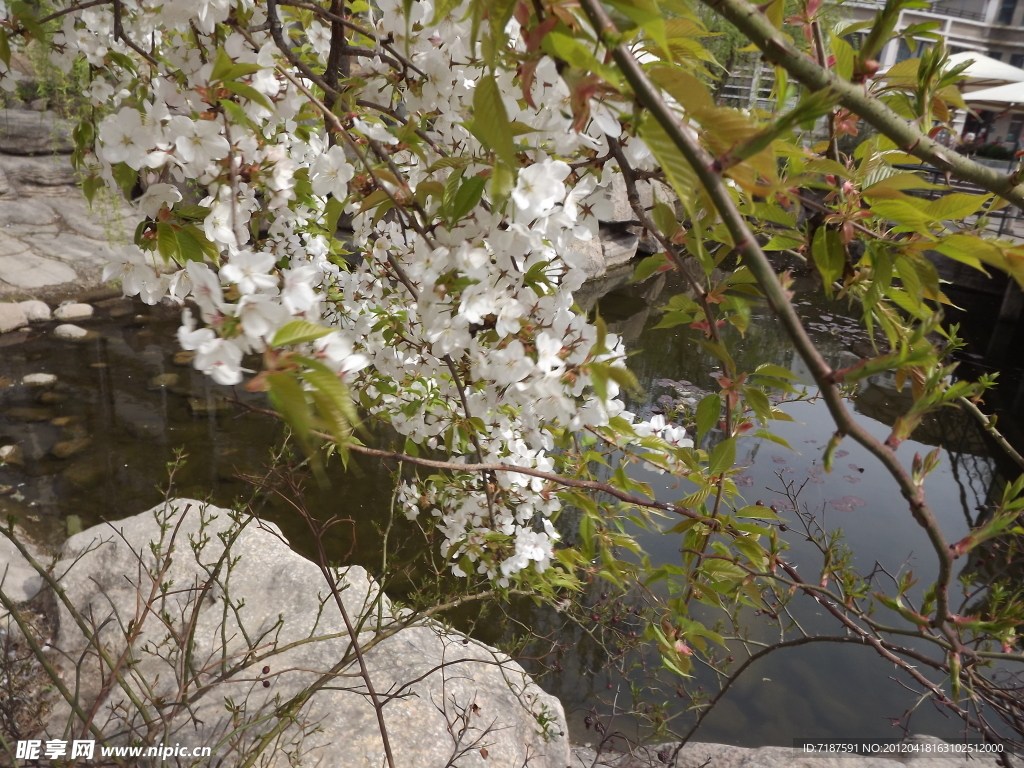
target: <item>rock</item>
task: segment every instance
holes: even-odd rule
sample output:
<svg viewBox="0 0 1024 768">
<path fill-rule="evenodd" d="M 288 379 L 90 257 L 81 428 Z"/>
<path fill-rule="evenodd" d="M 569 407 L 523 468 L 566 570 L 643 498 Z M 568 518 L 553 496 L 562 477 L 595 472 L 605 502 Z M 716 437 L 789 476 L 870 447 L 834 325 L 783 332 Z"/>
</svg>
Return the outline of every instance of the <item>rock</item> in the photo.
<svg viewBox="0 0 1024 768">
<path fill-rule="evenodd" d="M 42 391 L 36 398 L 36 402 L 46 405 L 52 405 L 64 403 L 69 399 L 67 395 L 62 393 L 50 391 Z"/>
<path fill-rule="evenodd" d="M 639 240 L 637 235 L 627 232 L 618 233 L 602 232 L 601 241 L 606 269 L 627 264 L 636 256 Z"/>
<path fill-rule="evenodd" d="M 51 451 L 51 455 L 58 459 L 67 459 L 85 450 L 91 444 L 91 439 L 87 437 L 82 437 L 75 439 L 61 441 L 55 444 Z"/>
<path fill-rule="evenodd" d="M 88 459 L 73 464 L 61 473 L 61 477 L 76 486 L 85 489 L 96 485 L 103 480 L 105 472 L 104 468 L 96 459 Z"/>
<path fill-rule="evenodd" d="M 61 427 L 65 427 L 79 420 L 77 416 L 62 416 L 53 419 L 49 422 L 54 426 Z"/>
<path fill-rule="evenodd" d="M 31 101 L 27 105 L 29 110 L 33 111 L 42 112 L 46 111 L 47 107 L 47 103 L 46 99 L 42 98 L 38 98 Z"/>
<path fill-rule="evenodd" d="M 600 240 L 594 238 L 590 240 L 572 240 L 562 258 L 567 262 L 582 269 L 589 280 L 603 276 L 607 270 Z"/>
<path fill-rule="evenodd" d="M 37 595 L 43 586 L 44 580 L 39 574 L 29 563 L 11 541 L 4 535 L 0 533 L 0 584 L 6 596 L 16 603 L 27 602 Z M 2 606 L 0 606 L 0 617 L 7 616 Z"/>
<path fill-rule="evenodd" d="M 15 487 L 11 485 L 0 484 L 0 497 L 8 496 L 14 493 Z"/>
<path fill-rule="evenodd" d="M 48 388 L 56 384 L 58 379 L 56 375 L 49 373 L 32 373 L 23 377 L 22 382 L 25 386 L 30 387 Z"/>
<path fill-rule="evenodd" d="M 74 143 L 72 137 L 73 124 L 68 120 L 62 119 L 52 112 L 39 112 L 16 110 L 6 110 L 0 114 L 0 152 L 16 155 L 53 154 L 69 154 L 74 151 Z"/>
<path fill-rule="evenodd" d="M 83 340 L 89 335 L 89 331 L 73 324 L 63 324 L 58 326 L 54 330 L 54 334 L 56 338 L 67 340 Z"/>
<path fill-rule="evenodd" d="M 13 191 L 12 187 L 6 175 L 0 167 L 0 195 L 7 195 Z"/>
<path fill-rule="evenodd" d="M 46 154 L 38 156 L 8 156 L 0 159 L 5 174 L 9 180 L 21 185 L 33 187 L 45 187 L 74 186 L 77 181 L 77 175 L 67 155 Z M 39 223 L 49 223 L 40 218 Z M 4 119 L 0 116 L 0 127 Z"/>
<path fill-rule="evenodd" d="M 0 376 L 0 389 L 6 389 L 15 386 L 16 381 L 12 378 L 7 376 Z"/>
<path fill-rule="evenodd" d="M 28 325 L 29 321 L 22 307 L 16 303 L 0 303 L 0 333 L 4 333 L 18 329 Z"/>
<path fill-rule="evenodd" d="M 6 254 L 0 257 L 0 280 L 23 289 L 33 289 L 70 282 L 76 280 L 77 274 L 73 268 L 59 261 L 41 257 L 27 251 L 27 247 L 15 238 L 0 237 L 0 253 Z M 6 241 L 13 241 L 19 245 L 10 250 Z M 26 251 L 22 253 L 16 250 Z"/>
<path fill-rule="evenodd" d="M 62 200 L 59 209 L 60 216 L 68 226 L 80 235 L 105 243 L 120 242 L 130 242 L 134 230 L 140 219 L 138 213 L 129 208 L 116 207 L 105 200 L 102 205 L 97 201 L 96 207 L 91 207 L 85 197 L 76 197 L 66 200 Z"/>
<path fill-rule="evenodd" d="M 29 322 L 44 322 L 51 320 L 51 312 L 46 302 L 35 300 L 24 301 L 19 303 Z"/>
<path fill-rule="evenodd" d="M 149 380 L 147 387 L 152 390 L 173 388 L 177 386 L 180 378 L 178 374 L 172 373 L 166 373 L 155 376 Z"/>
<path fill-rule="evenodd" d="M 173 364 L 180 366 L 190 366 L 196 354 L 195 351 L 182 350 L 175 353 L 172 359 Z"/>
<path fill-rule="evenodd" d="M 21 447 L 17 445 L 0 446 L 0 464 L 5 464 L 15 466 L 19 466 L 23 464 L 23 453 Z"/>
<path fill-rule="evenodd" d="M 31 332 L 27 329 L 21 329 L 21 330 L 0 334 L 0 348 L 18 345 L 28 340 Z"/>
<path fill-rule="evenodd" d="M 69 603 L 102 627 L 99 640 L 116 659 L 124 652 L 122 627 L 136 616 L 139 595 L 124 574 L 142 574 L 138 589 L 148 596 L 152 586 L 147 577 L 155 563 L 154 546 L 166 553 L 175 534 L 175 555 L 158 578 L 176 586 L 160 603 L 160 618 L 139 623 L 131 663 L 122 669 L 128 687 L 165 700 L 179 694 L 175 668 L 153 652 L 175 654 L 174 650 L 157 651 L 169 633 L 164 621 L 182 629 L 189 621 L 195 637 L 191 657 L 214 662 L 189 671 L 189 707 L 163 708 L 167 733 L 185 734 L 196 744 L 216 744 L 232 733 L 243 749 L 278 725 L 285 730 L 274 744 L 296 744 L 313 762 L 351 768 L 382 765 L 383 753 L 376 717 L 354 663 L 340 664 L 351 644 L 335 601 L 320 602 L 326 590 L 318 567 L 292 551 L 275 526 L 259 521 L 240 528 L 228 511 L 181 498 L 115 524 L 83 531 L 67 540 L 54 573 L 76 563 L 63 584 Z M 505 767 L 566 768 L 570 758 L 561 704 L 534 684 L 520 666 L 501 653 L 427 619 L 401 628 L 390 603 L 360 566 L 342 570 L 339 599 L 360 631 L 365 665 L 377 691 L 389 692 L 409 683 L 402 696 L 389 699 L 382 712 L 397 766 L 444 768 L 462 746 L 458 764 L 467 768 Z M 76 672 L 66 659 L 80 660 L 78 697 L 84 711 L 127 712 L 131 722 L 111 728 L 128 734 L 144 724 L 119 685 L 102 690 L 96 656 L 62 604 L 56 648 L 67 680 Z M 312 694 L 298 717 L 276 718 L 271 708 L 291 699 L 328 671 L 346 676 Z M 46 735 L 54 739 L 67 726 L 70 709 L 59 699 L 43 724 Z M 279 768 L 299 762 L 292 750 L 270 748 L 259 764 Z M 225 540 L 232 544 L 223 561 L 233 565 L 220 571 L 211 566 L 221 558 Z M 377 629 L 395 633 L 370 645 Z M 225 709 L 225 695 L 239 704 L 237 713 Z M 481 756 L 473 744 L 486 745 L 488 760 Z M 228 598 L 235 610 L 223 609 Z M 223 681 L 201 689 L 223 675 Z"/>
<path fill-rule="evenodd" d="M 51 410 L 46 408 L 30 407 L 15 407 L 7 410 L 6 414 L 8 418 L 14 421 L 27 422 L 37 422 L 48 421 L 53 418 L 53 414 Z"/>
<path fill-rule="evenodd" d="M 68 304 L 63 304 L 56 309 L 53 314 L 55 319 L 67 321 L 72 320 L 81 320 L 90 318 L 94 315 L 94 310 L 92 306 L 88 304 L 78 303 L 72 303 Z"/>
<path fill-rule="evenodd" d="M 192 415 L 196 417 L 203 417 L 214 415 L 229 413 L 233 411 L 233 404 L 222 397 L 188 397 L 188 404 Z"/>
</svg>

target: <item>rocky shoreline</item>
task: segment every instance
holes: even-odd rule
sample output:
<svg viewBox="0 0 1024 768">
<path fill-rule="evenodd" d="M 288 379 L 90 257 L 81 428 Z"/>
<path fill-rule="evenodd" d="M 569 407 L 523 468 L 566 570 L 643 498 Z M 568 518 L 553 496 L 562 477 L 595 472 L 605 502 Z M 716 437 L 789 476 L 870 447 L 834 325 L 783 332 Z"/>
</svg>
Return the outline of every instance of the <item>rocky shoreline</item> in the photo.
<svg viewBox="0 0 1024 768">
<path fill-rule="evenodd" d="M 68 538 L 48 573 L 60 575 L 61 601 L 7 538 L 0 535 L 0 578 L 5 596 L 38 618 L 31 623 L 49 636 L 37 638 L 66 683 L 79 680 L 81 703 L 103 702 L 103 727 L 140 732 L 139 712 L 127 703 L 130 696 L 153 703 L 169 734 L 196 744 L 220 743 L 246 717 L 257 723 L 233 749 L 249 747 L 277 721 L 270 713 L 331 669 L 345 682 L 319 690 L 286 724 L 267 765 L 285 766 L 299 750 L 332 766 L 378 766 L 382 759 L 380 731 L 364 684 L 352 665 L 337 669 L 337 661 L 350 649 L 345 629 L 318 567 L 291 550 L 277 527 L 193 500 L 177 499 L 116 523 L 93 527 Z M 641 747 L 628 754 L 569 744 L 563 708 L 507 656 L 429 619 L 409 623 L 362 568 L 345 568 L 340 593 L 350 617 L 361 617 L 359 636 L 372 681 L 390 698 L 383 710 L 397 765 L 430 768 L 482 766 L 549 768 L 655 768 L 669 763 L 673 744 Z M 907 754 L 897 761 L 878 757 L 814 756 L 783 747 L 745 748 L 718 744 L 690 743 L 677 755 L 676 768 L 996 768 L 995 758 L 968 759 Z M 196 692 L 220 673 L 223 678 L 176 713 L 157 704 L 181 682 L 182 656 L 166 645 L 169 629 L 186 625 L 193 631 L 192 662 Z M 133 659 L 124 669 L 125 689 L 99 685 L 101 664 L 92 649 L 99 638 L 109 654 Z M 51 696 L 38 738 L 59 737 L 74 716 L 64 701 Z M 139 611 L 140 597 L 153 603 L 163 619 L 142 628 Z M 7 612 L 0 609 L 0 639 L 19 636 Z M 942 742 L 921 735 L 912 740 L 924 750 Z M 225 690 L 233 691 L 237 705 L 225 708 Z M 82 627 L 102 627 L 90 641 Z M 391 635 L 373 644 L 375 631 Z M 234 557 L 229 574 L 220 569 Z M 47 682 L 39 668 L 35 679 Z M 248 654 L 251 660 L 230 665 Z"/>
</svg>

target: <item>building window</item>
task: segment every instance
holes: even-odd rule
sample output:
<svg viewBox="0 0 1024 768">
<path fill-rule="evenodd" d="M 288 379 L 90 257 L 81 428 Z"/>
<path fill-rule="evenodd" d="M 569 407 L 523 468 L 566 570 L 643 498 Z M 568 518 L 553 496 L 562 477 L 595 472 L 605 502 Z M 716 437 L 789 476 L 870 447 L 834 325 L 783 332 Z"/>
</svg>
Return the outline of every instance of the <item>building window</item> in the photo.
<svg viewBox="0 0 1024 768">
<path fill-rule="evenodd" d="M 950 54 L 953 55 L 965 52 L 969 49 L 959 46 L 951 46 L 949 50 Z"/>
<path fill-rule="evenodd" d="M 1003 51 L 989 51 L 987 55 L 991 58 L 997 61 L 1001 61 L 1003 56 Z"/>
<path fill-rule="evenodd" d="M 1013 17 L 1016 10 L 1017 0 L 1002 0 L 997 21 L 1000 24 L 1008 25 L 1012 23 Z"/>
<path fill-rule="evenodd" d="M 1021 67 L 1024 66 L 1024 54 L 1011 54 L 1009 61 L 1010 65 L 1017 67 Z"/>
<path fill-rule="evenodd" d="M 912 53 L 909 45 L 906 39 L 900 38 L 896 58 L 896 64 L 911 58 L 913 54 Z"/>
</svg>

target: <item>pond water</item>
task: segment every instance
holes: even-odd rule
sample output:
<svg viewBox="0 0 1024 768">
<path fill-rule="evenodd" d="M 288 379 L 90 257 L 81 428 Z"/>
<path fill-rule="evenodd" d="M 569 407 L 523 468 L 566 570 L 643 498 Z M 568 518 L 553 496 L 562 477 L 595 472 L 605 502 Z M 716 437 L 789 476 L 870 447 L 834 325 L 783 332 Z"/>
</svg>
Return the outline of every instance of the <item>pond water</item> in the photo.
<svg viewBox="0 0 1024 768">
<path fill-rule="evenodd" d="M 193 371 L 176 347 L 177 310 L 114 299 L 99 303 L 90 338 L 77 343 L 55 340 L 47 326 L 0 337 L 0 444 L 18 443 L 24 452 L 21 466 L 0 466 L 0 515 L 17 515 L 34 536 L 55 545 L 71 530 L 138 513 L 159 501 L 177 450 L 184 448 L 189 458 L 175 476 L 175 496 L 207 497 L 224 506 L 251 498 L 253 489 L 239 476 L 260 473 L 284 433 L 278 420 L 224 404 L 230 392 Z M 745 745 L 790 744 L 795 737 L 899 738 L 889 721 L 914 704 L 915 695 L 893 680 L 895 673 L 868 648 L 814 643 L 770 655 L 743 675 L 699 731 L 697 739 Z M 795 450 L 755 439 L 741 442 L 742 487 L 746 500 L 786 505 L 779 490 L 787 479 L 806 484 L 800 497 L 829 527 L 842 527 L 864 573 L 878 561 L 892 572 L 911 566 L 926 582 L 935 570 L 926 537 L 911 519 L 893 481 L 857 444 L 845 441 L 832 475 L 821 472 L 821 454 L 834 426 L 820 401 L 785 405 L 794 422 L 776 422 L 776 430 Z M 632 407 L 647 412 L 681 391 L 714 389 L 715 361 L 695 343 L 689 328 L 657 329 L 657 306 L 677 289 L 660 278 L 635 287 L 615 276 L 585 287 L 578 300 L 587 308 L 599 300 L 602 317 L 627 341 L 631 365 L 647 395 Z M 928 421 L 898 450 L 903 461 L 941 444 L 943 462 L 926 487 L 948 538 L 956 541 L 1002 484 L 1005 467 L 973 423 L 952 410 Z M 517 619 L 542 632 L 555 632 L 566 649 L 539 682 L 564 702 L 575 741 L 593 740 L 583 721 L 590 710 L 605 712 L 616 693 L 625 698 L 626 685 L 580 628 L 569 625 L 556 612 L 527 605 L 513 606 L 510 623 L 461 620 L 483 640 L 509 639 Z M 381 559 L 380 534 L 390 503 L 389 469 L 357 456 L 348 474 L 333 476 L 330 489 L 310 489 L 306 503 L 316 515 L 348 517 L 352 522 L 334 529 L 327 546 L 332 556 L 377 569 Z M 809 290 L 797 292 L 801 310 L 828 362 L 838 365 L 865 351 L 866 336 L 835 307 L 823 308 Z M 733 344 L 741 370 L 773 361 L 810 380 L 768 311 L 756 311 L 746 339 Z M 863 387 L 850 402 L 860 423 L 884 439 L 897 409 L 909 398 L 881 376 Z M 261 497 L 262 514 L 278 523 L 301 552 L 309 537 L 303 525 L 283 504 Z M 958 726 L 927 704 L 913 717 L 912 731 L 953 739 Z M 678 562 L 678 541 L 672 536 L 641 534 L 642 542 L 655 561 Z M 798 616 L 810 629 L 837 632 L 834 621 L 799 600 Z M 637 470 L 665 500 L 682 496 L 673 479 Z M 29 389 L 19 383 L 25 374 L 56 373 L 60 382 L 52 389 Z M 796 542 L 791 558 L 815 574 L 819 561 L 809 544 Z M 677 698 L 668 705 L 676 728 L 686 730 L 685 701 Z M 400 521 L 390 540 L 397 546 L 414 541 Z M 767 637 L 764 621 L 748 615 L 752 636 Z M 992 364 L 990 357 L 970 350 L 968 360 L 981 369 Z M 262 404 L 261 396 L 238 391 L 241 401 Z M 587 598 L 601 603 L 598 587 Z"/>
</svg>

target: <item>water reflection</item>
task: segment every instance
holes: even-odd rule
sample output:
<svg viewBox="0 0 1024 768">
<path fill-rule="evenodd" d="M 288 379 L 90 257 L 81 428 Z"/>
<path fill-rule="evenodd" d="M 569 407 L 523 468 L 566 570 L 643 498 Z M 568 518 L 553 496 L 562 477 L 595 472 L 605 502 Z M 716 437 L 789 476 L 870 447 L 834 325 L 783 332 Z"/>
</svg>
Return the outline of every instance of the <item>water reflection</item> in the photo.
<svg viewBox="0 0 1024 768">
<path fill-rule="evenodd" d="M 156 503 L 176 449 L 186 447 L 191 457 L 177 479 L 177 493 L 229 506 L 252 493 L 238 475 L 259 473 L 283 434 L 276 419 L 223 408 L 227 394 L 260 403 L 259 396 L 218 387 L 190 368 L 172 340 L 178 322 L 175 310 L 113 301 L 100 308 L 95 339 L 80 344 L 58 341 L 36 331 L 11 337 L 0 352 L 0 421 L 0 444 L 16 443 L 23 448 L 23 466 L 0 466 L 0 485 L 12 488 L 0 501 L 0 514 L 15 514 L 52 542 L 63 537 L 66 516 L 76 514 L 84 526 L 133 514 Z M 915 696 L 890 679 L 895 673 L 869 649 L 848 645 L 814 644 L 776 653 L 756 665 L 736 685 L 701 730 L 700 739 L 747 745 L 789 744 L 794 737 L 893 737 L 889 720 L 914 704 Z M 843 442 L 832 476 L 821 472 L 821 454 L 834 427 L 823 405 L 813 401 L 785 405 L 794 422 L 777 422 L 776 430 L 795 450 L 752 439 L 741 441 L 745 499 L 786 506 L 781 487 L 788 479 L 804 486 L 800 499 L 829 527 L 842 527 L 862 573 L 880 563 L 892 572 L 913 567 L 925 583 L 935 572 L 927 538 L 911 519 L 893 480 L 853 441 Z M 658 306 L 681 287 L 663 276 L 630 286 L 627 271 L 586 286 L 577 298 L 583 309 L 597 308 L 611 329 L 626 339 L 631 365 L 647 395 L 632 408 L 651 412 L 671 390 L 663 381 L 685 381 L 696 390 L 714 390 L 718 361 L 695 343 L 690 328 L 656 329 Z M 974 423 L 951 409 L 930 419 L 898 451 L 907 465 L 914 453 L 943 446 L 943 461 L 926 488 L 949 539 L 959 538 L 1003 485 L 999 466 Z M 529 603 L 517 606 L 510 615 L 539 634 L 554 637 L 567 649 L 541 684 L 564 701 L 576 740 L 589 739 L 582 720 L 588 710 L 629 692 L 585 629 L 569 623 L 561 613 Z M 337 514 L 353 522 L 331 529 L 326 545 L 331 556 L 340 559 L 355 545 L 353 561 L 379 572 L 382 528 L 390 505 L 389 467 L 355 456 L 348 474 L 333 477 L 331 488 L 310 487 L 306 502 L 323 519 Z M 799 306 L 825 358 L 834 366 L 846 365 L 870 350 L 870 341 L 854 320 L 814 302 L 797 284 Z M 732 328 L 724 329 L 740 369 L 751 370 L 764 361 L 784 365 L 809 383 L 809 376 L 771 315 L 756 309 L 745 339 Z M 877 377 L 861 387 L 852 403 L 856 418 L 870 432 L 883 440 L 909 395 L 897 391 L 891 378 Z M 310 550 L 308 533 L 285 502 L 262 497 L 263 513 L 280 525 L 299 550 Z M 953 739 L 957 725 L 925 707 L 914 717 L 913 730 Z M 679 562 L 678 537 L 640 533 L 654 562 Z M 515 624 L 476 620 L 468 613 L 454 617 L 486 640 L 507 639 L 516 632 Z M 627 631 L 640 623 L 622 606 L 609 605 L 596 585 L 588 595 L 602 621 L 613 614 Z M 808 601 L 799 602 L 798 617 L 813 631 L 837 632 L 836 623 Z M 637 470 L 664 499 L 680 499 L 686 492 L 675 479 Z M 812 575 L 821 555 L 794 536 L 792 558 Z M 54 372 L 60 383 L 42 392 L 18 384 L 24 374 Z M 674 696 L 668 680 L 667 711 L 685 731 L 687 701 Z M 395 547 L 417 546 L 408 525 L 400 519 L 389 539 Z M 772 630 L 763 618 L 746 615 L 752 636 L 768 639 Z M 390 588 L 415 590 L 422 574 L 411 568 Z M 55 456 L 56 445 L 78 440 L 80 449 L 62 459 Z M 571 534 L 571 514 L 560 523 Z"/>
</svg>

